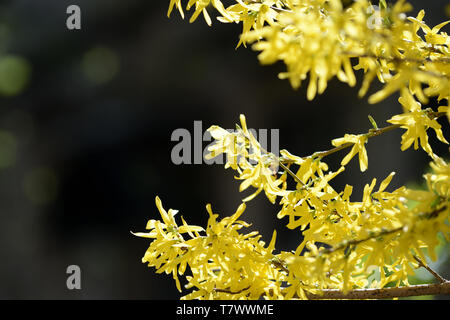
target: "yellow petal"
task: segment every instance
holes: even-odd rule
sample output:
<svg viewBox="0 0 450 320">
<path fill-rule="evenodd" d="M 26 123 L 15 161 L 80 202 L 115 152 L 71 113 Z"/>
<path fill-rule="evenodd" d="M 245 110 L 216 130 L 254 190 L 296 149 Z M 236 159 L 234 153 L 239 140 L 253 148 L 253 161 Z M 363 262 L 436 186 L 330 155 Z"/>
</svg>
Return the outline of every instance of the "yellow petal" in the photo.
<svg viewBox="0 0 450 320">
<path fill-rule="evenodd" d="M 381 182 L 378 192 L 383 192 L 387 187 L 390 183 L 392 179 L 395 174 L 395 172 L 393 172 L 389 174 L 388 177 Z"/>
</svg>

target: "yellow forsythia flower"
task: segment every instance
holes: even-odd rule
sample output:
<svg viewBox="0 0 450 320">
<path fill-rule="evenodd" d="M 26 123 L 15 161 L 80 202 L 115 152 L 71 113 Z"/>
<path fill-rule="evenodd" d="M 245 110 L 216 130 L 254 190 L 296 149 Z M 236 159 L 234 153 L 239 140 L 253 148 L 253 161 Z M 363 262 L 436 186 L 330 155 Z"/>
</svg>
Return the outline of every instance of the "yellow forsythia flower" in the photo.
<svg viewBox="0 0 450 320">
<path fill-rule="evenodd" d="M 209 204 L 205 207 L 209 216 L 206 228 L 189 225 L 182 216 L 180 226 L 176 221 L 177 210 L 165 211 L 158 196 L 155 202 L 162 220 L 148 220 L 147 232 L 134 234 L 152 240 L 142 260 L 159 273 L 172 274 L 178 290 L 182 290 L 179 276 L 186 274 L 184 289 L 192 289 L 182 299 L 307 299 L 309 294 L 319 295 L 332 288 L 347 293 L 353 289 L 382 288 L 387 285 L 409 286 L 408 278 L 419 265 L 416 258 L 437 260 L 436 249 L 440 243 L 438 233 L 450 242 L 450 165 L 447 160 L 434 154 L 429 142 L 428 129 L 432 128 L 439 141 L 447 143 L 437 118 L 447 114 L 450 122 L 450 37 L 443 30 L 449 21 L 430 27 L 425 22 L 425 11 L 421 10 L 414 18 L 406 16 L 412 7 L 404 0 L 389 4 L 380 0 L 379 12 L 374 13 L 374 6 L 367 0 L 350 1 L 345 7 L 341 0 L 235 0 L 226 8 L 220 0 L 170 0 L 168 15 L 176 8 L 184 18 L 183 4 L 193 12 L 190 23 L 202 14 L 208 26 L 213 22 L 207 10 L 216 9 L 220 23 L 242 23 L 242 32 L 238 44 L 251 44 L 262 64 L 285 63 L 286 69 L 278 78 L 288 79 L 293 87 L 297 88 L 308 79 L 307 98 L 312 99 L 326 90 L 328 82 L 335 77 L 353 87 L 356 83 L 355 70 L 362 70 L 363 78 L 359 96 L 365 95 L 376 78 L 384 87 L 369 97 L 369 103 L 376 103 L 399 91 L 402 113 L 393 116 L 387 121 L 393 125 L 380 129 L 376 125 L 366 134 L 347 134 L 331 141 L 334 149 L 300 157 L 282 149 L 279 156 L 264 150 L 247 127 L 245 116 L 240 115 L 240 124 L 233 133 L 214 125 L 208 129 L 215 141 L 209 148 L 209 159 L 222 154 L 228 156 L 224 168 L 232 168 L 240 181 L 239 190 L 254 189 L 252 194 L 244 198 L 233 215 L 220 219 Z M 330 183 L 358 153 L 360 171 L 368 169 L 368 157 L 365 145 L 370 138 L 395 128 L 405 129 L 401 142 L 401 150 L 422 147 L 432 159 L 430 172 L 424 175 L 426 186 L 425 190 L 415 190 L 402 186 L 394 190 L 390 188 L 395 172 L 390 173 L 378 186 L 375 178 L 364 186 L 361 199 L 354 199 L 352 185 L 337 191 Z M 247 203 L 263 191 L 271 203 L 279 205 L 278 218 L 287 220 L 286 227 L 300 230 L 301 240 L 294 251 L 275 251 L 276 230 L 267 246 L 258 231 L 242 232 L 251 225 L 241 219 Z M 327 155 L 350 147 L 337 170 L 333 171 L 324 160 Z M 432 109 L 423 106 L 436 100 L 440 105 L 431 105 Z"/>
<path fill-rule="evenodd" d="M 359 156 L 359 163 L 361 171 L 366 171 L 368 166 L 368 159 L 367 152 L 365 148 L 365 144 L 368 139 L 367 135 L 363 134 L 364 135 L 359 135 L 345 134 L 343 138 L 339 138 L 332 140 L 332 145 L 337 147 L 341 146 L 345 144 L 354 144 L 351 150 L 343 159 L 340 165 L 345 166 L 357 153 Z"/>
<path fill-rule="evenodd" d="M 402 136 L 401 149 L 403 151 L 409 148 L 414 142 L 414 149 L 418 149 L 419 139 L 422 149 L 424 150 L 431 156 L 433 156 L 433 152 L 430 145 L 429 146 L 427 131 L 430 128 L 434 129 L 437 137 L 440 141 L 448 144 L 447 140 L 444 137 L 441 129 L 441 125 L 434 119 L 430 118 L 426 111 L 422 110 L 421 106 L 406 89 L 402 90 L 402 95 L 399 99 L 399 101 L 408 112 L 398 115 L 393 116 L 388 122 L 399 125 L 403 128 L 407 130 Z"/>
</svg>

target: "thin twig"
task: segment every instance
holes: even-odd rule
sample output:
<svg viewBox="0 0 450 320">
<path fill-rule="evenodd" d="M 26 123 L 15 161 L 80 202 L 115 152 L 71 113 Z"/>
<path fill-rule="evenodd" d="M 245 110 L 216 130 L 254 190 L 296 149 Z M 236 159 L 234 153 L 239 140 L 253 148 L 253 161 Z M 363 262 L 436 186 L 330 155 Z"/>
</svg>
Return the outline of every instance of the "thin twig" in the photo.
<svg viewBox="0 0 450 320">
<path fill-rule="evenodd" d="M 249 289 L 251 287 L 249 286 L 247 287 L 242 289 L 234 292 L 227 288 L 227 289 L 214 288 L 213 290 L 218 293 L 222 293 L 235 294 L 239 294 L 244 291 Z"/>
<path fill-rule="evenodd" d="M 353 143 L 346 143 L 337 147 L 336 147 L 329 150 L 316 152 L 308 157 L 317 158 L 322 158 L 330 155 L 342 150 L 353 146 Z M 385 133 L 401 127 L 398 123 L 393 125 L 387 126 L 383 128 L 375 129 L 370 129 L 368 133 L 366 133 L 367 137 L 370 138 L 378 136 Z M 441 117 L 446 115 L 446 112 L 433 112 L 429 114 L 429 117 L 433 119 Z M 283 163 L 292 163 L 293 161 L 289 159 L 283 159 Z"/>
<path fill-rule="evenodd" d="M 439 282 L 440 283 L 444 283 L 448 281 L 445 279 L 430 267 L 421 260 L 421 259 L 414 255 L 414 259 L 419 263 L 419 266 L 424 268 L 432 274 Z"/>
<path fill-rule="evenodd" d="M 357 58 L 370 58 L 384 60 L 395 63 L 406 63 L 404 62 L 419 63 L 423 64 L 426 63 L 450 63 L 450 58 L 445 57 L 443 58 L 438 58 L 434 59 L 428 58 L 420 59 L 404 57 L 405 58 L 395 57 L 385 57 L 367 53 L 360 54 L 353 52 L 342 52 L 343 55 L 345 55 Z"/>
<path fill-rule="evenodd" d="M 305 186 L 305 183 L 293 172 L 285 165 L 282 162 L 280 158 L 276 155 L 268 151 L 260 145 L 259 147 L 261 151 L 265 154 L 273 156 L 275 158 L 275 162 L 280 165 L 280 167 L 288 173 L 295 181 L 299 183 L 303 186 Z M 243 135 L 247 140 L 252 141 L 248 135 L 243 132 L 242 133 Z"/>
<path fill-rule="evenodd" d="M 281 162 L 279 158 L 277 159 L 278 163 L 282 169 L 286 171 L 289 175 L 294 178 L 295 181 L 299 183 L 303 186 L 306 186 L 306 184 L 293 172 L 285 165 Z"/>
</svg>

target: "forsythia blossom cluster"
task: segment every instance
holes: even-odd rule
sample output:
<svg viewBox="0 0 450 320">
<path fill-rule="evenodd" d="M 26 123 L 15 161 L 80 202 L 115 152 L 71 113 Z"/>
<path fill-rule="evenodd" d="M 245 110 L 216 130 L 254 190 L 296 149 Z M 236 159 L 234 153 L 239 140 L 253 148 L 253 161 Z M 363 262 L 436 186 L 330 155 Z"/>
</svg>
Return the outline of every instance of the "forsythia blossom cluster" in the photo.
<svg viewBox="0 0 450 320">
<path fill-rule="evenodd" d="M 301 158 L 281 149 L 279 157 L 264 150 L 248 129 L 245 117 L 241 115 L 238 130 L 231 132 L 214 125 L 209 130 L 216 143 L 209 148 L 209 159 L 224 153 L 227 157 L 225 167 L 235 170 L 241 183 L 239 190 L 254 189 L 233 215 L 220 220 L 208 204 L 209 221 L 206 228 L 188 225 L 181 217 L 182 225 L 177 225 L 174 210 L 165 211 L 158 197 L 156 202 L 163 221 L 150 220 L 147 226 L 148 232 L 135 235 L 154 239 L 142 260 L 160 272 L 171 273 L 180 291 L 181 287 L 178 277 L 189 270 L 186 288 L 193 288 L 185 299 L 276 299 L 307 298 L 309 294 L 320 295 L 323 289 L 338 289 L 345 293 L 356 288 L 382 288 L 387 285 L 408 286 L 408 278 L 418 266 L 418 260 L 425 261 L 424 248 L 434 261 L 440 233 L 448 242 L 450 238 L 450 164 L 443 158 L 436 155 L 429 144 L 428 129 L 432 128 L 438 140 L 448 145 L 438 119 L 450 118 L 450 37 L 441 30 L 448 21 L 431 28 L 424 21 L 424 10 L 415 17 L 406 16 L 411 6 L 403 0 L 390 5 L 380 0 L 380 23 L 370 23 L 371 4 L 366 0 L 355 1 L 345 7 L 340 0 L 236 0 L 227 8 L 218 0 L 189 0 L 185 10 L 193 10 L 192 22 L 202 13 L 208 25 L 212 22 L 208 10 L 215 9 L 221 22 L 242 23 L 243 31 L 238 45 L 253 44 L 263 65 L 283 61 L 287 70 L 278 76 L 282 79 L 288 79 L 295 89 L 309 76 L 307 95 L 309 100 L 324 92 L 328 81 L 334 77 L 352 86 L 356 84 L 355 69 L 365 72 L 359 95 L 364 96 L 375 77 L 384 85 L 382 89 L 369 97 L 369 103 L 376 103 L 397 92 L 402 111 L 387 121 L 392 125 L 384 128 L 375 127 L 364 134 L 346 134 L 331 141 L 333 149 Z M 368 156 L 364 145 L 373 137 L 397 127 L 405 130 L 401 142 L 401 150 L 420 147 L 430 156 L 432 172 L 424 175 L 427 190 L 413 190 L 403 187 L 389 192 L 389 185 L 395 173 L 391 173 L 380 183 L 375 179 L 365 186 L 361 201 L 351 201 L 353 187 L 347 184 L 343 190 L 335 190 L 330 183 L 354 157 L 358 156 L 361 172 L 368 168 Z M 238 219 L 245 210 L 246 204 L 263 191 L 270 202 L 280 204 L 278 219 L 287 218 L 287 228 L 301 230 L 302 240 L 294 252 L 275 251 L 276 232 L 267 247 L 257 232 L 241 233 L 241 229 L 250 225 Z M 323 159 L 326 155 L 349 148 L 337 170 L 331 171 Z M 176 8 L 184 18 L 182 0 L 170 0 L 168 15 Z M 296 182 L 295 188 L 288 189 L 288 177 Z M 431 100 L 439 103 L 431 108 L 424 108 Z M 374 272 L 379 274 L 378 279 L 369 279 Z"/>
<path fill-rule="evenodd" d="M 273 257 L 276 233 L 267 247 L 256 231 L 244 235 L 237 231 L 250 225 L 238 219 L 245 209 L 245 204 L 241 204 L 233 215 L 217 222 L 218 214 L 213 213 L 210 204 L 206 207 L 209 217 L 208 224 L 206 230 L 197 226 L 190 226 L 181 218 L 183 225 L 178 227 L 174 218 L 176 211 L 172 210 L 166 212 L 157 196 L 156 203 L 163 221 L 151 220 L 147 224 L 148 233 L 136 233 L 136 235 L 154 239 L 142 260 L 157 269 L 158 273 L 172 273 L 178 288 L 181 292 L 178 274 L 183 275 L 188 265 L 192 275 L 187 277 L 188 283 L 185 288 L 193 287 L 197 289 L 183 298 L 187 299 L 202 298 L 206 299 L 229 298 L 236 296 L 246 296 L 251 299 L 258 299 L 261 295 L 274 296 L 279 294 L 280 287 L 276 283 L 282 279 L 282 273 L 271 266 L 270 261 Z M 188 235 L 190 239 L 183 239 L 184 232 Z"/>
</svg>

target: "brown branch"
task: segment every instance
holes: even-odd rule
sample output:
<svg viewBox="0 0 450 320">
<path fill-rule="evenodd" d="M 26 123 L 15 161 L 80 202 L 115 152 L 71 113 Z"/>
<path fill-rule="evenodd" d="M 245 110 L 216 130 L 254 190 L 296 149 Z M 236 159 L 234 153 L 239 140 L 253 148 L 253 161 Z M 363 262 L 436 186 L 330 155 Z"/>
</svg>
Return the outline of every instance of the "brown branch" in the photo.
<svg viewBox="0 0 450 320">
<path fill-rule="evenodd" d="M 347 148 L 351 147 L 355 144 L 351 143 L 346 143 L 337 147 L 336 147 L 329 150 L 316 152 L 308 157 L 318 158 L 322 158 L 330 155 L 340 151 Z M 370 138 L 378 136 L 393 130 L 401 127 L 401 125 L 395 124 L 396 125 L 385 126 L 387 127 L 376 129 L 372 129 L 366 134 L 368 138 Z M 429 112 L 429 117 L 433 119 L 441 117 L 446 115 L 446 112 Z M 283 159 L 283 163 L 292 163 L 292 160 L 288 159 Z"/>
<path fill-rule="evenodd" d="M 439 282 L 440 283 L 444 283 L 448 281 L 445 279 L 430 267 L 424 263 L 421 259 L 414 255 L 414 259 L 419 263 L 419 266 L 424 268 L 432 274 Z"/>
<path fill-rule="evenodd" d="M 382 299 L 417 296 L 430 295 L 450 295 L 450 281 L 446 281 L 438 284 L 428 284 L 398 287 L 393 287 L 377 289 L 356 289 L 348 291 L 345 295 L 343 291 L 336 289 L 323 289 L 320 294 L 315 294 L 305 291 L 306 297 L 310 300 L 354 299 Z M 231 294 L 238 294 L 250 288 L 250 286 L 241 290 L 234 292 L 227 289 L 222 289 L 214 288 L 215 292 Z"/>
<path fill-rule="evenodd" d="M 322 290 L 322 294 L 313 294 L 305 291 L 307 298 L 312 300 L 323 299 L 384 299 L 401 297 L 405 297 L 429 295 L 450 295 L 450 281 L 446 281 L 438 284 L 428 284 L 398 287 L 393 287 L 377 289 L 357 289 L 351 290 L 345 294 L 341 290 L 333 289 L 326 289 Z"/>
<path fill-rule="evenodd" d="M 450 58 L 439 58 L 432 60 L 434 59 L 428 58 L 420 59 L 412 58 L 404 57 L 406 58 L 394 57 L 388 57 L 378 56 L 373 54 L 363 53 L 365 54 L 360 54 L 352 52 L 342 52 L 342 54 L 356 58 L 370 58 L 384 60 L 395 63 L 403 63 L 407 62 L 424 64 L 425 63 L 450 63 Z"/>
<path fill-rule="evenodd" d="M 244 291 L 249 289 L 252 286 L 248 286 L 248 287 L 242 289 L 238 291 L 231 291 L 231 290 L 227 288 L 228 289 L 213 288 L 214 292 L 220 293 L 235 294 L 239 294 Z"/>
</svg>

